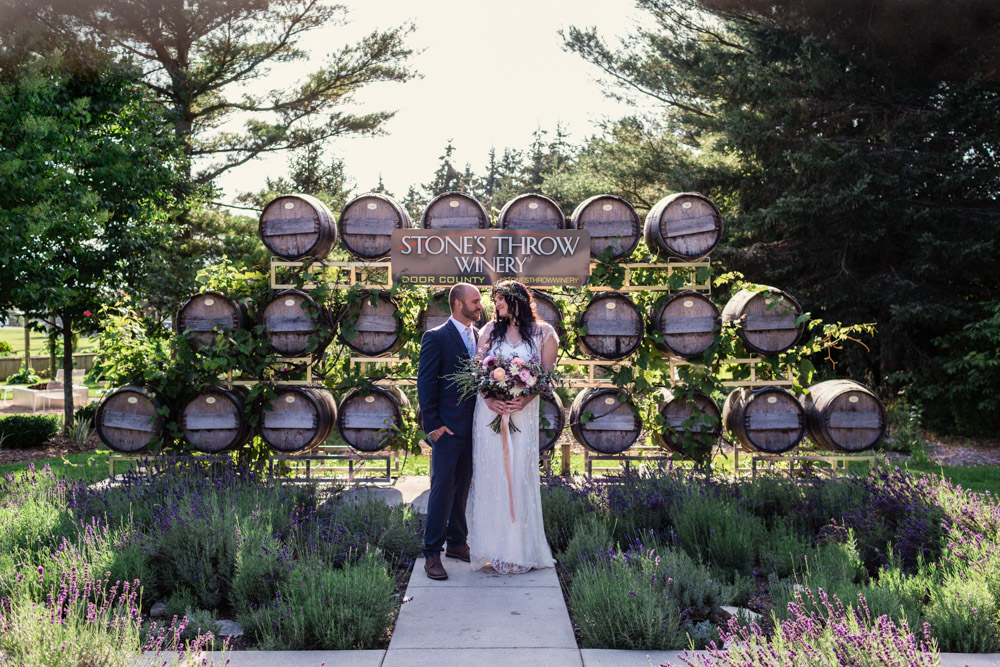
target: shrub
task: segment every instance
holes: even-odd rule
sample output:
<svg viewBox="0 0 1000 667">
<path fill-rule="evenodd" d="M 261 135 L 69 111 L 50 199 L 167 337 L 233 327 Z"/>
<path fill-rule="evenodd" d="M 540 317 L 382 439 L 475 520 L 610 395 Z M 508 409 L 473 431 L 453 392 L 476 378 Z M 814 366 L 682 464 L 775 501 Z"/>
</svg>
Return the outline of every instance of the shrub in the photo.
<svg viewBox="0 0 1000 667">
<path fill-rule="evenodd" d="M 95 400 L 75 408 L 74 419 L 75 423 L 78 423 L 82 420 L 89 420 L 93 424 L 96 417 L 97 409 L 100 405 L 99 401 Z"/>
<path fill-rule="evenodd" d="M 142 651 L 153 651 L 157 657 L 149 662 L 160 662 L 160 653 L 183 650 L 187 658 L 196 658 L 211 637 L 196 637 L 192 643 L 181 643 L 179 636 L 184 629 L 182 624 L 154 630 L 144 642 L 138 605 L 139 581 L 110 583 L 109 578 L 93 576 L 87 568 L 63 573 L 56 584 L 46 591 L 36 577 L 25 577 L 20 580 L 16 589 L 0 606 L 0 650 L 12 664 L 35 665 L 89 665 L 126 666 L 133 665 Z"/>
<path fill-rule="evenodd" d="M 261 650 L 358 650 L 375 648 L 386 636 L 394 621 L 396 606 L 394 595 L 395 581 L 388 573 L 384 563 L 371 551 L 347 562 L 342 569 L 333 569 L 319 559 L 310 558 L 297 563 L 287 581 L 281 583 L 275 600 L 251 611 L 245 618 L 247 630 L 258 638 Z"/>
<path fill-rule="evenodd" d="M 38 383 L 41 379 L 31 366 L 24 364 L 20 369 L 10 376 L 8 377 L 6 381 L 8 385 L 29 385 Z"/>
<path fill-rule="evenodd" d="M 261 526 L 252 522 L 245 522 L 240 529 L 236 542 L 235 570 L 230 595 L 230 603 L 241 614 L 245 614 L 252 608 L 273 600 L 281 583 L 287 579 L 291 566 L 292 556 L 289 549 L 272 535 L 268 526 Z"/>
<path fill-rule="evenodd" d="M 26 449 L 40 447 L 55 435 L 59 427 L 56 419 L 50 416 L 40 415 L 11 415 L 0 419 L 0 444 L 6 449 Z"/>
<path fill-rule="evenodd" d="M 869 611 L 864 597 L 860 595 L 858 608 L 845 607 L 834 597 L 832 604 L 826 593 L 819 591 L 819 599 L 806 589 L 807 604 L 803 604 L 801 596 L 792 606 L 791 618 L 777 625 L 773 637 L 766 637 L 755 623 L 745 628 L 735 619 L 730 620 L 727 628 L 721 630 L 722 640 L 728 643 L 728 650 L 711 649 L 708 656 L 695 656 L 685 653 L 680 659 L 684 665 L 759 667 L 770 667 L 777 664 L 808 664 L 825 665 L 850 664 L 862 667 L 892 667 L 931 666 L 939 664 L 936 646 L 925 624 L 922 639 L 916 639 L 905 620 L 898 625 L 884 616 L 874 617 Z"/>
<path fill-rule="evenodd" d="M 760 519 L 743 511 L 729 499 L 716 496 L 710 492 L 702 493 L 691 492 L 682 501 L 675 503 L 672 512 L 672 519 L 678 542 L 689 555 L 722 570 L 747 575 L 752 573 L 767 536 L 766 528 Z"/>
<path fill-rule="evenodd" d="M 573 617 L 583 636 L 583 647 L 640 650 L 661 650 L 680 649 L 687 645 L 686 635 L 682 629 L 682 612 L 673 589 L 675 581 L 659 570 L 654 558 L 642 557 L 629 558 L 620 552 L 602 558 L 582 563 L 574 576 L 569 596 Z"/>
<path fill-rule="evenodd" d="M 932 591 L 932 603 L 926 608 L 926 618 L 942 650 L 952 652 L 990 653 L 1000 650 L 1000 628 L 997 623 L 1000 606 L 983 577 L 974 575 L 967 571 L 947 576 L 941 584 Z"/>
<path fill-rule="evenodd" d="M 558 554 L 558 560 L 571 571 L 575 572 L 580 565 L 606 552 L 612 545 L 611 532 L 600 516 L 593 514 L 588 514 L 577 519 L 572 530 L 572 536 L 565 550 Z"/>
<path fill-rule="evenodd" d="M 0 356 L 14 356 L 13 348 L 9 342 L 0 339 Z"/>
<path fill-rule="evenodd" d="M 553 480 L 541 488 L 543 519 L 546 536 L 554 552 L 560 552 L 565 550 L 573 536 L 573 530 L 577 520 L 594 509 L 593 505 L 586 491 L 574 487 L 560 480 Z"/>
</svg>

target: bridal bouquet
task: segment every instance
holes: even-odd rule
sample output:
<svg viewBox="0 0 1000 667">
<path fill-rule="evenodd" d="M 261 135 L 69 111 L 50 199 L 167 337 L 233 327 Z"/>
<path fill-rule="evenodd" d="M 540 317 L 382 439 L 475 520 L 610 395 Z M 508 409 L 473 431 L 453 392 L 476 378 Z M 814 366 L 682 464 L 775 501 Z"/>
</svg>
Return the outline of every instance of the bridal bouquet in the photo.
<svg viewBox="0 0 1000 667">
<path fill-rule="evenodd" d="M 486 397 L 507 401 L 523 396 L 531 396 L 552 390 L 557 379 L 556 371 L 545 371 L 537 355 L 527 359 L 517 356 L 507 359 L 502 356 L 491 354 L 485 357 L 477 356 L 464 360 L 463 365 L 458 372 L 448 377 L 460 390 L 462 399 L 481 393 Z M 489 424 L 495 433 L 501 433 L 502 416 L 499 415 Z M 512 421 L 508 425 L 511 432 L 520 431 Z"/>
</svg>

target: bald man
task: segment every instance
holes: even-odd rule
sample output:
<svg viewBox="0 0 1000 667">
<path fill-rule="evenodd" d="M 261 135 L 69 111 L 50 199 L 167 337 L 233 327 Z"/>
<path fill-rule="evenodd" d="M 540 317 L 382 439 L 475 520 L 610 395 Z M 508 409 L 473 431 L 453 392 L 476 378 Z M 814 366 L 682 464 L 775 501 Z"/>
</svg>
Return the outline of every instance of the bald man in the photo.
<svg viewBox="0 0 1000 667">
<path fill-rule="evenodd" d="M 469 561 L 468 530 L 465 513 L 472 476 L 472 429 L 476 397 L 459 400 L 460 391 L 444 378 L 458 371 L 460 362 L 474 355 L 479 333 L 472 324 L 479 321 L 482 310 L 481 297 L 478 289 L 471 284 L 461 283 L 451 288 L 449 295 L 451 317 L 442 325 L 425 333 L 422 339 L 418 367 L 417 391 L 423 427 L 433 451 L 431 483 L 424 538 L 425 571 L 429 578 L 437 580 L 447 579 L 447 573 L 442 564 L 441 553 L 443 548 L 447 557 Z"/>
</svg>

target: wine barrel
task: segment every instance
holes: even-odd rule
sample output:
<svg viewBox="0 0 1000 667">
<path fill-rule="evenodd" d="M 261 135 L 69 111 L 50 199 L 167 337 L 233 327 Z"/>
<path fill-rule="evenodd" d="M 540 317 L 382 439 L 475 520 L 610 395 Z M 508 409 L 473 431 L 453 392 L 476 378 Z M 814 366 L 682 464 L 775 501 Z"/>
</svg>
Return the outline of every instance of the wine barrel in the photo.
<svg viewBox="0 0 1000 667">
<path fill-rule="evenodd" d="M 544 292 L 539 290 L 529 290 L 532 300 L 532 307 L 535 313 L 536 318 L 549 324 L 553 327 L 560 338 L 565 334 L 565 328 L 563 322 L 563 313 L 557 302 L 550 296 Z"/>
<path fill-rule="evenodd" d="M 490 225 L 489 215 L 481 203 L 471 196 L 458 192 L 449 192 L 440 195 L 432 200 L 425 208 L 421 216 L 420 225 L 421 229 L 487 229 Z"/>
<path fill-rule="evenodd" d="M 582 201 L 574 210 L 568 223 L 569 228 L 589 231 L 591 240 L 590 251 L 591 257 L 597 257 L 609 247 L 613 248 L 611 256 L 615 259 L 627 257 L 635 250 L 643 233 L 641 219 L 633 206 L 626 200 L 615 195 L 598 195 Z"/>
<path fill-rule="evenodd" d="M 558 393 L 554 392 L 539 393 L 539 452 L 549 451 L 553 448 L 564 430 L 565 424 L 564 407 Z"/>
<path fill-rule="evenodd" d="M 333 215 L 325 204 L 314 197 L 304 194 L 291 194 L 277 197 L 266 205 L 261 215 L 259 223 L 259 234 L 265 246 L 276 256 L 292 261 L 308 258 L 324 259 L 334 247 L 337 240 L 337 227 Z"/>
<path fill-rule="evenodd" d="M 375 452 L 384 449 L 394 436 L 393 425 L 402 425 L 402 408 L 410 404 L 404 393 L 393 387 L 372 386 L 366 395 L 357 388 L 351 389 L 341 401 L 338 412 L 337 423 L 338 432 L 344 441 L 355 450 L 361 452 Z"/>
<path fill-rule="evenodd" d="M 654 433 L 655 440 L 661 447 L 701 462 L 709 459 L 721 436 L 722 428 L 721 410 L 711 396 L 696 390 L 689 395 L 675 396 L 672 390 L 664 389 L 659 392 L 660 398 L 658 412 L 664 420 L 664 433 Z"/>
<path fill-rule="evenodd" d="M 809 393 L 800 397 L 800 402 L 805 412 L 808 437 L 818 448 L 849 453 L 861 452 L 872 448 L 884 435 L 887 425 L 887 415 L 884 405 L 872 391 L 863 385 L 849 380 L 830 380 L 809 386 Z"/>
<path fill-rule="evenodd" d="M 418 325 L 419 329 L 426 332 L 439 326 L 447 322 L 451 315 L 449 300 L 449 290 L 439 290 L 431 295 L 430 302 L 427 306 L 420 311 L 418 315 Z M 481 312 L 479 321 L 473 324 L 478 328 L 482 328 L 487 322 L 485 307 Z"/>
<path fill-rule="evenodd" d="M 587 328 L 587 333 L 579 337 L 579 347 L 582 353 L 590 357 L 613 360 L 623 359 L 637 350 L 641 341 L 644 331 L 642 315 L 631 299 L 624 294 L 606 290 L 595 295 L 578 317 L 577 325 L 578 329 Z"/>
<path fill-rule="evenodd" d="M 612 388 L 589 388 L 580 392 L 572 404 L 570 414 L 570 428 L 576 440 L 587 449 L 598 454 L 615 455 L 624 452 L 636 442 L 642 432 L 642 423 L 632 399 L 627 399 L 623 402 L 618 399 L 619 390 Z M 587 412 L 592 416 L 585 424 L 582 419 Z"/>
<path fill-rule="evenodd" d="M 207 387 L 194 397 L 187 401 L 180 412 L 179 422 L 186 442 L 197 451 L 212 454 L 219 453 L 242 446 L 254 435 L 245 417 L 244 407 L 247 391 L 244 387 L 235 387 L 228 389 L 217 387 Z"/>
<path fill-rule="evenodd" d="M 744 447 L 754 452 L 769 454 L 778 454 L 788 451 L 800 443 L 805 434 L 805 413 L 796 398 L 787 390 L 776 387 L 738 388 L 729 394 L 723 408 L 723 420 L 727 429 Z"/>
<path fill-rule="evenodd" d="M 659 306 L 649 320 L 648 327 L 650 333 L 657 332 L 662 335 L 662 341 L 653 340 L 653 344 L 666 354 L 686 359 L 692 359 L 703 355 L 714 343 L 716 334 L 720 329 L 720 310 L 705 294 L 689 290 L 677 293 Z"/>
<path fill-rule="evenodd" d="M 644 227 L 644 239 L 651 252 L 689 261 L 701 259 L 711 253 L 721 238 L 723 227 L 722 214 L 712 201 L 700 194 L 691 192 L 674 194 L 663 198 L 648 211 Z"/>
<path fill-rule="evenodd" d="M 499 213 L 497 227 L 512 231 L 520 230 L 533 231 L 566 229 L 567 225 L 565 216 L 558 204 L 550 198 L 540 194 L 525 194 L 514 198 L 506 203 Z"/>
<path fill-rule="evenodd" d="M 262 311 L 260 319 L 265 328 L 265 336 L 269 339 L 271 350 L 284 357 L 298 357 L 304 355 L 309 345 L 309 337 L 320 338 L 320 344 L 311 355 L 315 357 L 319 357 L 332 335 L 330 318 L 325 308 L 318 305 L 309 294 L 298 290 L 284 290 L 275 294 Z"/>
<path fill-rule="evenodd" d="M 271 449 L 285 453 L 291 453 L 317 447 L 327 440 L 336 423 L 337 411 L 335 400 L 329 392 L 322 388 L 306 387 L 282 387 L 277 390 L 277 395 L 260 410 L 259 432 L 261 437 Z"/>
<path fill-rule="evenodd" d="M 748 350 L 765 355 L 780 354 L 795 345 L 805 328 L 805 323 L 797 324 L 796 320 L 802 313 L 802 308 L 794 297 L 776 288 L 766 286 L 763 291 L 742 290 L 732 297 L 722 310 L 722 319 L 724 323 L 740 324 L 738 333 Z"/>
<path fill-rule="evenodd" d="M 352 350 L 363 356 L 375 356 L 391 354 L 403 345 L 402 330 L 402 322 L 396 302 L 386 290 L 376 292 L 362 292 L 359 303 L 344 310 L 339 317 L 338 327 L 340 340 Z M 352 325 L 356 335 L 350 337 L 344 330 L 352 328 L 346 324 Z M 376 304 L 372 305 L 372 294 L 376 295 Z"/>
<path fill-rule="evenodd" d="M 199 350 L 212 344 L 215 339 L 214 329 L 233 330 L 252 327 L 245 305 L 217 292 L 206 292 L 192 297 L 179 309 L 174 322 L 174 329 L 179 334 L 187 331 L 192 348 Z"/>
<path fill-rule="evenodd" d="M 96 411 L 94 421 L 96 432 L 100 440 L 111 449 L 120 453 L 131 454 L 144 451 L 162 432 L 166 418 L 158 412 L 166 403 L 163 396 L 149 386 L 127 386 L 117 389 L 102 400 Z"/>
<path fill-rule="evenodd" d="M 391 234 L 396 229 L 412 228 L 412 221 L 406 209 L 387 195 L 373 192 L 361 195 L 349 201 L 342 210 L 337 225 L 342 245 L 351 255 L 362 260 L 383 258 L 391 253 Z"/>
</svg>

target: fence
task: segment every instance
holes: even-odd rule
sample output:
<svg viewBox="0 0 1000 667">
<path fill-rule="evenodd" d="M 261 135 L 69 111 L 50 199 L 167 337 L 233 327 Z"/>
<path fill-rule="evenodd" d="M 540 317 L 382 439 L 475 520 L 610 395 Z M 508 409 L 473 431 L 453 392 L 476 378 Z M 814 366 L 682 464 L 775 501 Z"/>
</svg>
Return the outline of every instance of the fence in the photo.
<svg viewBox="0 0 1000 667">
<path fill-rule="evenodd" d="M 0 380 L 4 380 L 22 367 L 24 362 L 24 355 L 18 356 L 0 357 Z M 79 353 L 73 355 L 74 361 L 74 369 L 88 371 L 94 367 L 96 353 Z M 50 356 L 31 356 L 31 366 L 38 373 L 48 372 L 50 366 Z M 57 369 L 62 367 L 62 354 L 56 357 Z"/>
</svg>

